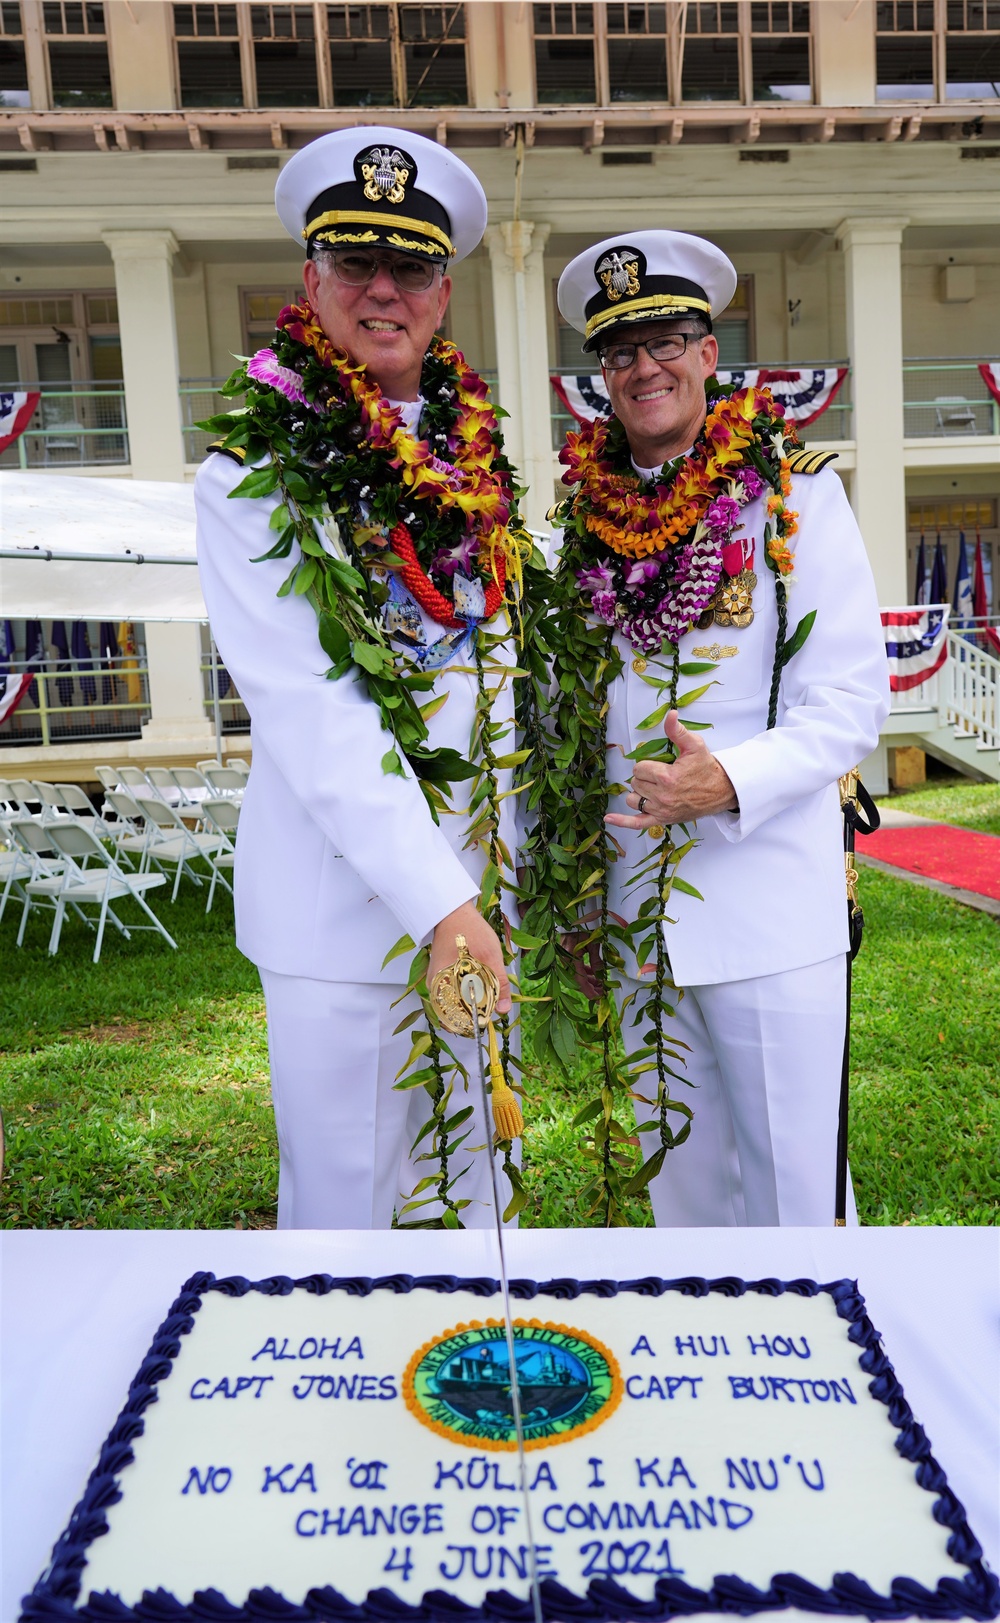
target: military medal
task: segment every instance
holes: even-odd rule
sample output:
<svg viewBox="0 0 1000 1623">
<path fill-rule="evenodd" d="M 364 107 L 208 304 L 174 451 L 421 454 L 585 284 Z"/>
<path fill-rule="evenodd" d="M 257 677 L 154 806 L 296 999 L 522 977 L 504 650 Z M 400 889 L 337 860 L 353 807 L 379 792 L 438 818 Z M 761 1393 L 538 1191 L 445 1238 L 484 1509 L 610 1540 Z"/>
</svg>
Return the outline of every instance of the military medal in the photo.
<svg viewBox="0 0 1000 1623">
<path fill-rule="evenodd" d="M 757 577 L 752 568 L 755 546 L 754 541 L 744 537 L 731 542 L 722 549 L 723 574 L 704 619 L 704 624 L 699 621 L 699 629 L 706 629 L 713 622 L 724 627 L 746 628 L 753 620 L 752 593 L 757 584 Z"/>
</svg>

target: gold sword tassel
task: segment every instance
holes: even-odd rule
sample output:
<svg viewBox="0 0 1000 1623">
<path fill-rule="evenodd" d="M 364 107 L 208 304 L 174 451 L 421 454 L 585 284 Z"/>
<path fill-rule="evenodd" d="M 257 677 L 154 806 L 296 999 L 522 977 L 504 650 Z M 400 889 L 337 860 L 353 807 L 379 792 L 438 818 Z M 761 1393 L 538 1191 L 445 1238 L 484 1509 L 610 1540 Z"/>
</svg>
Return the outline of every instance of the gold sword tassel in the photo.
<svg viewBox="0 0 1000 1623">
<path fill-rule="evenodd" d="M 485 1025 L 489 1058 L 490 1100 L 496 1139 L 500 1141 L 511 1140 L 522 1136 L 524 1124 L 520 1104 L 504 1075 L 492 1018 L 499 993 L 499 983 L 495 974 L 470 954 L 465 936 L 457 935 L 456 940 L 458 955 L 456 962 L 436 975 L 430 988 L 431 1003 L 446 1029 L 456 1035 L 477 1038 Z M 463 996 L 463 984 L 468 987 L 471 976 L 474 984 L 479 1027 L 478 1031 L 473 1015 Z"/>
</svg>

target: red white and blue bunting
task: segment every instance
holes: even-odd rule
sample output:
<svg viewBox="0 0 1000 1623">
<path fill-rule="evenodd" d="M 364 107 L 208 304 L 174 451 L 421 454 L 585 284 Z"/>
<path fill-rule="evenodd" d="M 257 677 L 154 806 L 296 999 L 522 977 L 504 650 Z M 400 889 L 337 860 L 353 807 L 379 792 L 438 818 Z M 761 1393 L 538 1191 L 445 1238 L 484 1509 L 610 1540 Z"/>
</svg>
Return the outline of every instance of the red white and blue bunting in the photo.
<svg viewBox="0 0 1000 1623">
<path fill-rule="evenodd" d="M 4 451 L 17 440 L 27 427 L 38 404 L 41 395 L 37 392 L 16 391 L 0 391 L 0 452 Z"/>
<path fill-rule="evenodd" d="M 801 426 L 814 422 L 830 405 L 847 375 L 847 367 L 818 368 L 717 370 L 719 382 L 738 389 L 755 386 L 768 387 L 787 419 Z M 611 413 L 611 408 L 602 373 L 591 375 L 551 375 L 552 388 L 571 414 L 582 424 Z"/>
<path fill-rule="evenodd" d="M 946 603 L 906 609 L 881 611 L 881 618 L 889 667 L 889 683 L 892 692 L 908 691 L 924 683 L 943 666 L 947 652 L 946 634 L 948 629 L 949 607 Z"/>
<path fill-rule="evenodd" d="M 1000 362 L 988 362 L 977 365 L 979 372 L 990 393 L 996 401 L 1000 404 Z"/>
</svg>

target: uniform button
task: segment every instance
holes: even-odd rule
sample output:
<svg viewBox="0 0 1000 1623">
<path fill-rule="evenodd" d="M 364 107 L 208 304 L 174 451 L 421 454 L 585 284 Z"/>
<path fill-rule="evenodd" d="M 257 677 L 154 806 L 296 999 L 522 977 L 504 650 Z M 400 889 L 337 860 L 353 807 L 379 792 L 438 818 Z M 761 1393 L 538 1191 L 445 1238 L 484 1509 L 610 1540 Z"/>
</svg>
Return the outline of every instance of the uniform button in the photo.
<svg viewBox="0 0 1000 1623">
<path fill-rule="evenodd" d="M 665 834 L 665 829 L 662 825 L 654 824 L 645 831 L 652 840 L 657 841 L 661 840 Z"/>
<path fill-rule="evenodd" d="M 640 675 L 644 673 L 647 667 L 647 662 L 645 658 L 641 656 L 637 656 L 633 658 L 631 663 L 633 672 Z"/>
</svg>

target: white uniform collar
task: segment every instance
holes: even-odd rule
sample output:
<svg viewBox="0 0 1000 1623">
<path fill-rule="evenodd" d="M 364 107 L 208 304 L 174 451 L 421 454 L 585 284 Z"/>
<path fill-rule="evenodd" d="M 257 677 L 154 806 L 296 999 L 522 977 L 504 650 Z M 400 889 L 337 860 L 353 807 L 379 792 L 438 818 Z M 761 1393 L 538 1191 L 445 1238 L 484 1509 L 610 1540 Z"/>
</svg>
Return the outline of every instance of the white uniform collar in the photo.
<svg viewBox="0 0 1000 1623">
<path fill-rule="evenodd" d="M 388 404 L 401 413 L 402 425 L 408 434 L 416 438 L 421 413 L 425 404 L 424 398 L 419 395 L 415 401 L 401 401 L 389 400 Z"/>
<path fill-rule="evenodd" d="M 643 480 L 648 481 L 657 476 L 661 471 L 663 464 L 657 465 L 651 468 L 647 468 L 640 465 L 632 457 L 632 465 L 635 470 Z M 687 456 L 691 454 L 692 446 L 683 455 Z"/>
</svg>

